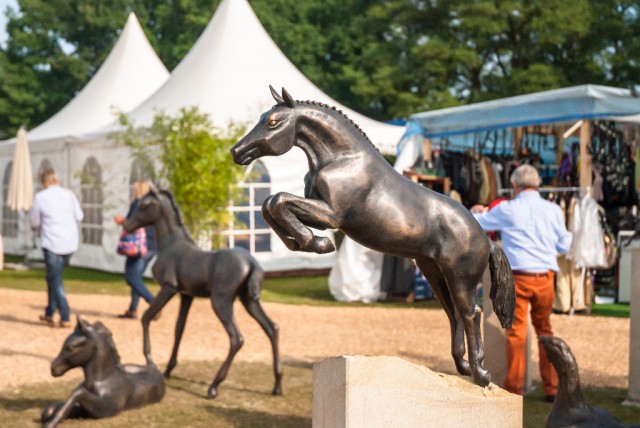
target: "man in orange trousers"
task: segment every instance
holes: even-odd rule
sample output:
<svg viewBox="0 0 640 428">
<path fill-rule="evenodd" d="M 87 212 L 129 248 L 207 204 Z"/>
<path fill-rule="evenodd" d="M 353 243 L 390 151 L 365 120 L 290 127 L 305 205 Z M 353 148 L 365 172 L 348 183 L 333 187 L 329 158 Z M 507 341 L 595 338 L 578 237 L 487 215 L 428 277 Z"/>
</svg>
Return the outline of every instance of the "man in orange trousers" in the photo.
<svg viewBox="0 0 640 428">
<path fill-rule="evenodd" d="M 537 335 L 553 335 L 550 319 L 551 309 L 554 299 L 554 276 L 558 270 L 557 255 L 565 253 L 569 250 L 573 235 L 567 231 L 560 207 L 542 198 L 538 191 L 541 180 L 535 168 L 529 165 L 521 165 L 512 173 L 511 178 L 515 196 L 513 200 L 501 203 L 489 210 L 482 206 L 474 206 L 471 210 L 481 226 L 488 231 L 500 231 L 503 243 L 503 248 L 514 273 L 516 293 L 515 319 L 511 329 L 507 329 L 507 372 L 503 387 L 508 391 L 518 394 L 523 394 L 526 357 L 527 313 L 531 304 L 531 318 Z M 547 400 L 552 401 L 555 397 L 557 386 L 557 374 L 547 358 L 543 347 L 539 344 L 540 372 Z"/>
</svg>

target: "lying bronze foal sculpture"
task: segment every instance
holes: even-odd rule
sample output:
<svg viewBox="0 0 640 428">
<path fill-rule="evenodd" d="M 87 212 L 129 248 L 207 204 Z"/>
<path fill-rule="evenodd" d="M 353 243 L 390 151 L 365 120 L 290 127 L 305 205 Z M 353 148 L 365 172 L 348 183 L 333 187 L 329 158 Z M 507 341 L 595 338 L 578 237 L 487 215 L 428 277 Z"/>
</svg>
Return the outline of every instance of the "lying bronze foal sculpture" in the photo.
<svg viewBox="0 0 640 428">
<path fill-rule="evenodd" d="M 290 250 L 323 253 L 334 251 L 334 245 L 328 238 L 315 236 L 311 229 L 339 229 L 360 244 L 381 252 L 413 259 L 425 275 L 448 316 L 452 337 L 451 346 L 453 359 L 459 373 L 472 376 L 477 385 L 486 386 L 490 381 L 490 375 L 482 365 L 484 354 L 480 329 L 480 310 L 476 304 L 476 288 L 489 262 L 492 281 L 490 295 L 495 311 L 504 329 L 511 326 L 515 304 L 515 292 L 511 268 L 502 250 L 493 244 L 467 209 L 452 199 L 423 187 L 403 177 L 394 170 L 360 129 L 341 112 L 321 103 L 306 101 L 295 101 L 283 88 L 281 96 L 271 88 L 272 94 L 277 104 L 263 114 L 255 127 L 230 150 L 235 163 L 246 165 L 263 156 L 276 156 L 284 154 L 294 146 L 301 147 L 308 159 L 309 171 L 305 177 L 305 197 L 282 192 L 267 198 L 263 203 L 262 212 L 265 219 Z M 468 350 L 468 361 L 464 359 L 466 334 Z"/>
<path fill-rule="evenodd" d="M 270 320 L 262 308 L 260 300 L 264 273 L 257 261 L 243 248 L 225 249 L 217 251 L 203 251 L 198 248 L 183 224 L 179 210 L 170 192 L 152 189 L 141 201 L 137 209 L 123 223 L 123 227 L 129 232 L 143 226 L 154 225 L 158 248 L 157 258 L 152 267 L 152 274 L 162 288 L 142 317 L 144 354 L 148 363 L 153 364 L 150 351 L 149 328 L 150 322 L 177 292 L 181 295 L 180 309 L 175 331 L 175 341 L 170 360 L 164 374 L 168 379 L 177 362 L 177 353 L 189 310 L 194 297 L 209 297 L 215 313 L 223 325 L 230 339 L 229 353 L 208 389 L 207 398 L 216 398 L 219 384 L 225 379 L 233 359 L 244 343 L 233 316 L 233 304 L 237 296 L 247 311 L 259 324 L 268 336 L 272 346 L 275 383 L 272 394 L 281 395 L 282 368 L 278 348 L 278 326 Z"/>
<path fill-rule="evenodd" d="M 76 330 L 66 338 L 60 353 L 51 364 L 51 372 L 54 377 L 59 377 L 74 367 L 82 367 L 86 379 L 73 390 L 68 399 L 45 408 L 42 415 L 43 427 L 54 427 L 64 419 L 71 418 L 104 418 L 113 416 L 124 410 L 135 408 L 161 401 L 165 392 L 162 374 L 153 366 L 122 365 L 110 332 L 101 322 L 89 323 L 78 315 Z"/>
</svg>

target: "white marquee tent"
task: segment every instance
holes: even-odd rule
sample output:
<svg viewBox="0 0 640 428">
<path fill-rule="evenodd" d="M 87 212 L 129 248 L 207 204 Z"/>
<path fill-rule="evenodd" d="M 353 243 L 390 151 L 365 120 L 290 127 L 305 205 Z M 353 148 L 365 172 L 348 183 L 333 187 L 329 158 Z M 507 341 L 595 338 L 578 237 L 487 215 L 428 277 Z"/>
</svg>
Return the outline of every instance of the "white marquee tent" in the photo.
<svg viewBox="0 0 640 428">
<path fill-rule="evenodd" d="M 196 106 L 202 112 L 209 114 L 214 125 L 224 131 L 230 123 L 252 127 L 261 113 L 275 104 L 267 86 L 284 87 L 297 99 L 320 101 L 341 109 L 362 128 L 381 151 L 395 154 L 395 147 L 405 129 L 371 120 L 341 105 L 322 92 L 289 61 L 267 34 L 246 0 L 223 0 L 210 22 L 192 49 L 172 72 L 171 77 L 143 102 L 129 111 L 129 116 L 135 125 L 149 125 L 157 112 L 173 115 L 181 109 Z M 115 271 L 122 270 L 122 258 L 114 254 L 118 231 L 111 219 L 115 214 L 125 214 L 128 203 L 128 186 L 135 169 L 127 148 L 118 146 L 110 140 L 110 133 L 119 129 L 116 122 L 108 125 L 94 128 L 75 139 L 72 149 L 67 154 L 69 181 L 74 189 L 72 175 L 83 169 L 89 157 L 95 158 L 102 174 L 102 195 L 105 200 L 99 207 L 101 220 L 94 225 L 101 235 L 100 245 L 83 245 L 71 263 Z M 314 269 L 330 267 L 334 262 L 335 254 L 324 255 L 290 252 L 266 226 L 260 216 L 258 195 L 283 191 L 301 195 L 304 187 L 303 178 L 307 170 L 307 164 L 301 151 L 294 149 L 285 156 L 261 159 L 263 177 L 268 177 L 267 181 L 249 186 L 256 199 L 239 217 L 251 219 L 249 231 L 233 234 L 236 245 L 249 232 L 251 249 L 266 270 Z M 253 234 L 261 226 L 263 235 Z"/>
<path fill-rule="evenodd" d="M 39 170 L 45 166 L 51 166 L 57 171 L 63 184 L 79 194 L 80 186 L 77 176 L 81 169 L 75 167 L 79 152 L 75 147 L 82 134 L 105 126 L 114 121 L 116 111 L 129 111 L 158 89 L 169 77 L 169 73 L 156 54 L 145 35 L 135 15 L 131 13 L 116 43 L 98 71 L 79 93 L 61 110 L 46 121 L 29 132 L 28 137 L 34 176 L 36 183 Z M 21 228 L 26 227 L 25 222 L 18 219 L 18 214 L 10 211 L 6 205 L 7 179 L 16 138 L 0 142 L 0 171 L 4 176 L 2 198 L 2 226 L 5 252 L 22 254 L 29 243 L 25 242 L 26 232 Z M 91 265 L 91 258 L 87 254 L 96 253 L 92 249 L 81 247 L 73 263 Z M 98 150 L 92 154 L 105 159 L 109 157 L 108 150 Z"/>
</svg>

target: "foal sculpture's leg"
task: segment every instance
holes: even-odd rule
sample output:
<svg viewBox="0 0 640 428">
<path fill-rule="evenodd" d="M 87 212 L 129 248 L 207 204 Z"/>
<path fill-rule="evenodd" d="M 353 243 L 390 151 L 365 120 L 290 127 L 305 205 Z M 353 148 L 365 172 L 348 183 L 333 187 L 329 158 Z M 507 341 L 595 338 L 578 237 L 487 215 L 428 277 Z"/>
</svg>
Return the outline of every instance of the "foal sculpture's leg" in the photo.
<svg viewBox="0 0 640 428">
<path fill-rule="evenodd" d="M 334 251 L 335 247 L 329 238 L 315 236 L 308 226 L 323 229 L 339 227 L 339 220 L 334 210 L 325 202 L 320 200 L 305 198 L 283 192 L 281 192 L 267 199 L 263 205 L 269 213 L 273 220 L 279 224 L 300 246 L 299 250 L 320 253 L 326 253 Z"/>
<path fill-rule="evenodd" d="M 148 365 L 156 366 L 151 357 L 149 333 L 149 325 L 151 321 L 176 293 L 177 287 L 162 285 L 160 292 L 155 297 L 148 308 L 144 313 L 142 317 L 143 337 L 143 351 Z"/>
<path fill-rule="evenodd" d="M 208 389 L 207 398 L 215 398 L 218 394 L 217 389 L 219 385 L 226 377 L 232 361 L 236 354 L 243 345 L 244 340 L 238 329 L 234 319 L 233 310 L 233 302 L 236 296 L 228 292 L 224 293 L 225 290 L 216 292 L 215 287 L 211 295 L 212 306 L 214 311 L 222 323 L 230 338 L 230 347 L 228 355 L 218 371 L 214 379 Z"/>
<path fill-rule="evenodd" d="M 451 335 L 451 353 L 458 372 L 463 375 L 468 376 L 472 374 L 468 361 L 464 359 L 465 351 L 464 324 L 457 313 L 444 277 L 436 264 L 428 260 L 416 260 L 418 266 L 425 275 L 434 293 L 443 307 L 450 323 Z"/>
<path fill-rule="evenodd" d="M 90 417 L 100 418 L 114 415 L 119 409 L 110 409 L 105 406 L 105 401 L 82 386 L 77 386 L 72 392 L 68 398 L 60 406 L 56 406 L 56 411 L 50 419 L 43 423 L 43 428 L 53 428 L 63 420 L 69 417 L 73 412 L 77 412 L 80 406 Z"/>
<path fill-rule="evenodd" d="M 279 331 L 279 327 L 267 316 L 262 307 L 259 300 L 252 298 L 246 294 L 241 295 L 241 301 L 248 312 L 259 324 L 265 332 L 271 341 L 273 356 L 273 367 L 275 378 L 275 384 L 272 393 L 274 395 L 282 395 L 282 390 L 281 384 L 282 376 L 282 366 L 279 357 L 279 349 L 278 345 Z"/>
<path fill-rule="evenodd" d="M 193 301 L 193 296 L 182 294 L 180 294 L 181 301 L 180 302 L 180 309 L 178 319 L 176 323 L 174 344 L 171 356 L 164 373 L 164 376 L 168 379 L 170 376 L 177 363 L 177 355 L 179 347 L 186 323 L 187 316 L 191 305 Z"/>
</svg>

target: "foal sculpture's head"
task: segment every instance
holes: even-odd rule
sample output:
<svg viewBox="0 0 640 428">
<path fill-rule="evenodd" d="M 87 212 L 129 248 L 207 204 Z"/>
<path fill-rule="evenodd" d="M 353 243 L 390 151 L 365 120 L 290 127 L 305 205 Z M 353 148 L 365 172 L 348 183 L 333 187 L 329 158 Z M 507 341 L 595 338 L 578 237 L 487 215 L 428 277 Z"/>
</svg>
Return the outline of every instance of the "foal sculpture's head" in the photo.
<svg viewBox="0 0 640 428">
<path fill-rule="evenodd" d="M 270 86 L 271 93 L 277 103 L 260 117 L 259 121 L 249 133 L 230 149 L 235 164 L 248 165 L 254 160 L 264 156 L 276 156 L 284 154 L 291 149 L 295 141 L 295 119 L 294 100 L 283 87 L 281 96 Z"/>
<path fill-rule="evenodd" d="M 130 233 L 138 228 L 154 224 L 157 219 L 161 216 L 161 209 L 159 201 L 159 192 L 152 186 L 150 190 L 140 201 L 136 209 L 128 218 L 123 221 L 122 225 L 127 232 Z"/>
<path fill-rule="evenodd" d="M 51 370 L 52 376 L 57 377 L 61 376 L 72 368 L 83 366 L 92 359 L 96 351 L 97 345 L 95 338 L 95 333 L 90 323 L 78 316 L 76 329 L 66 339 L 58 356 L 51 362 Z"/>
</svg>

